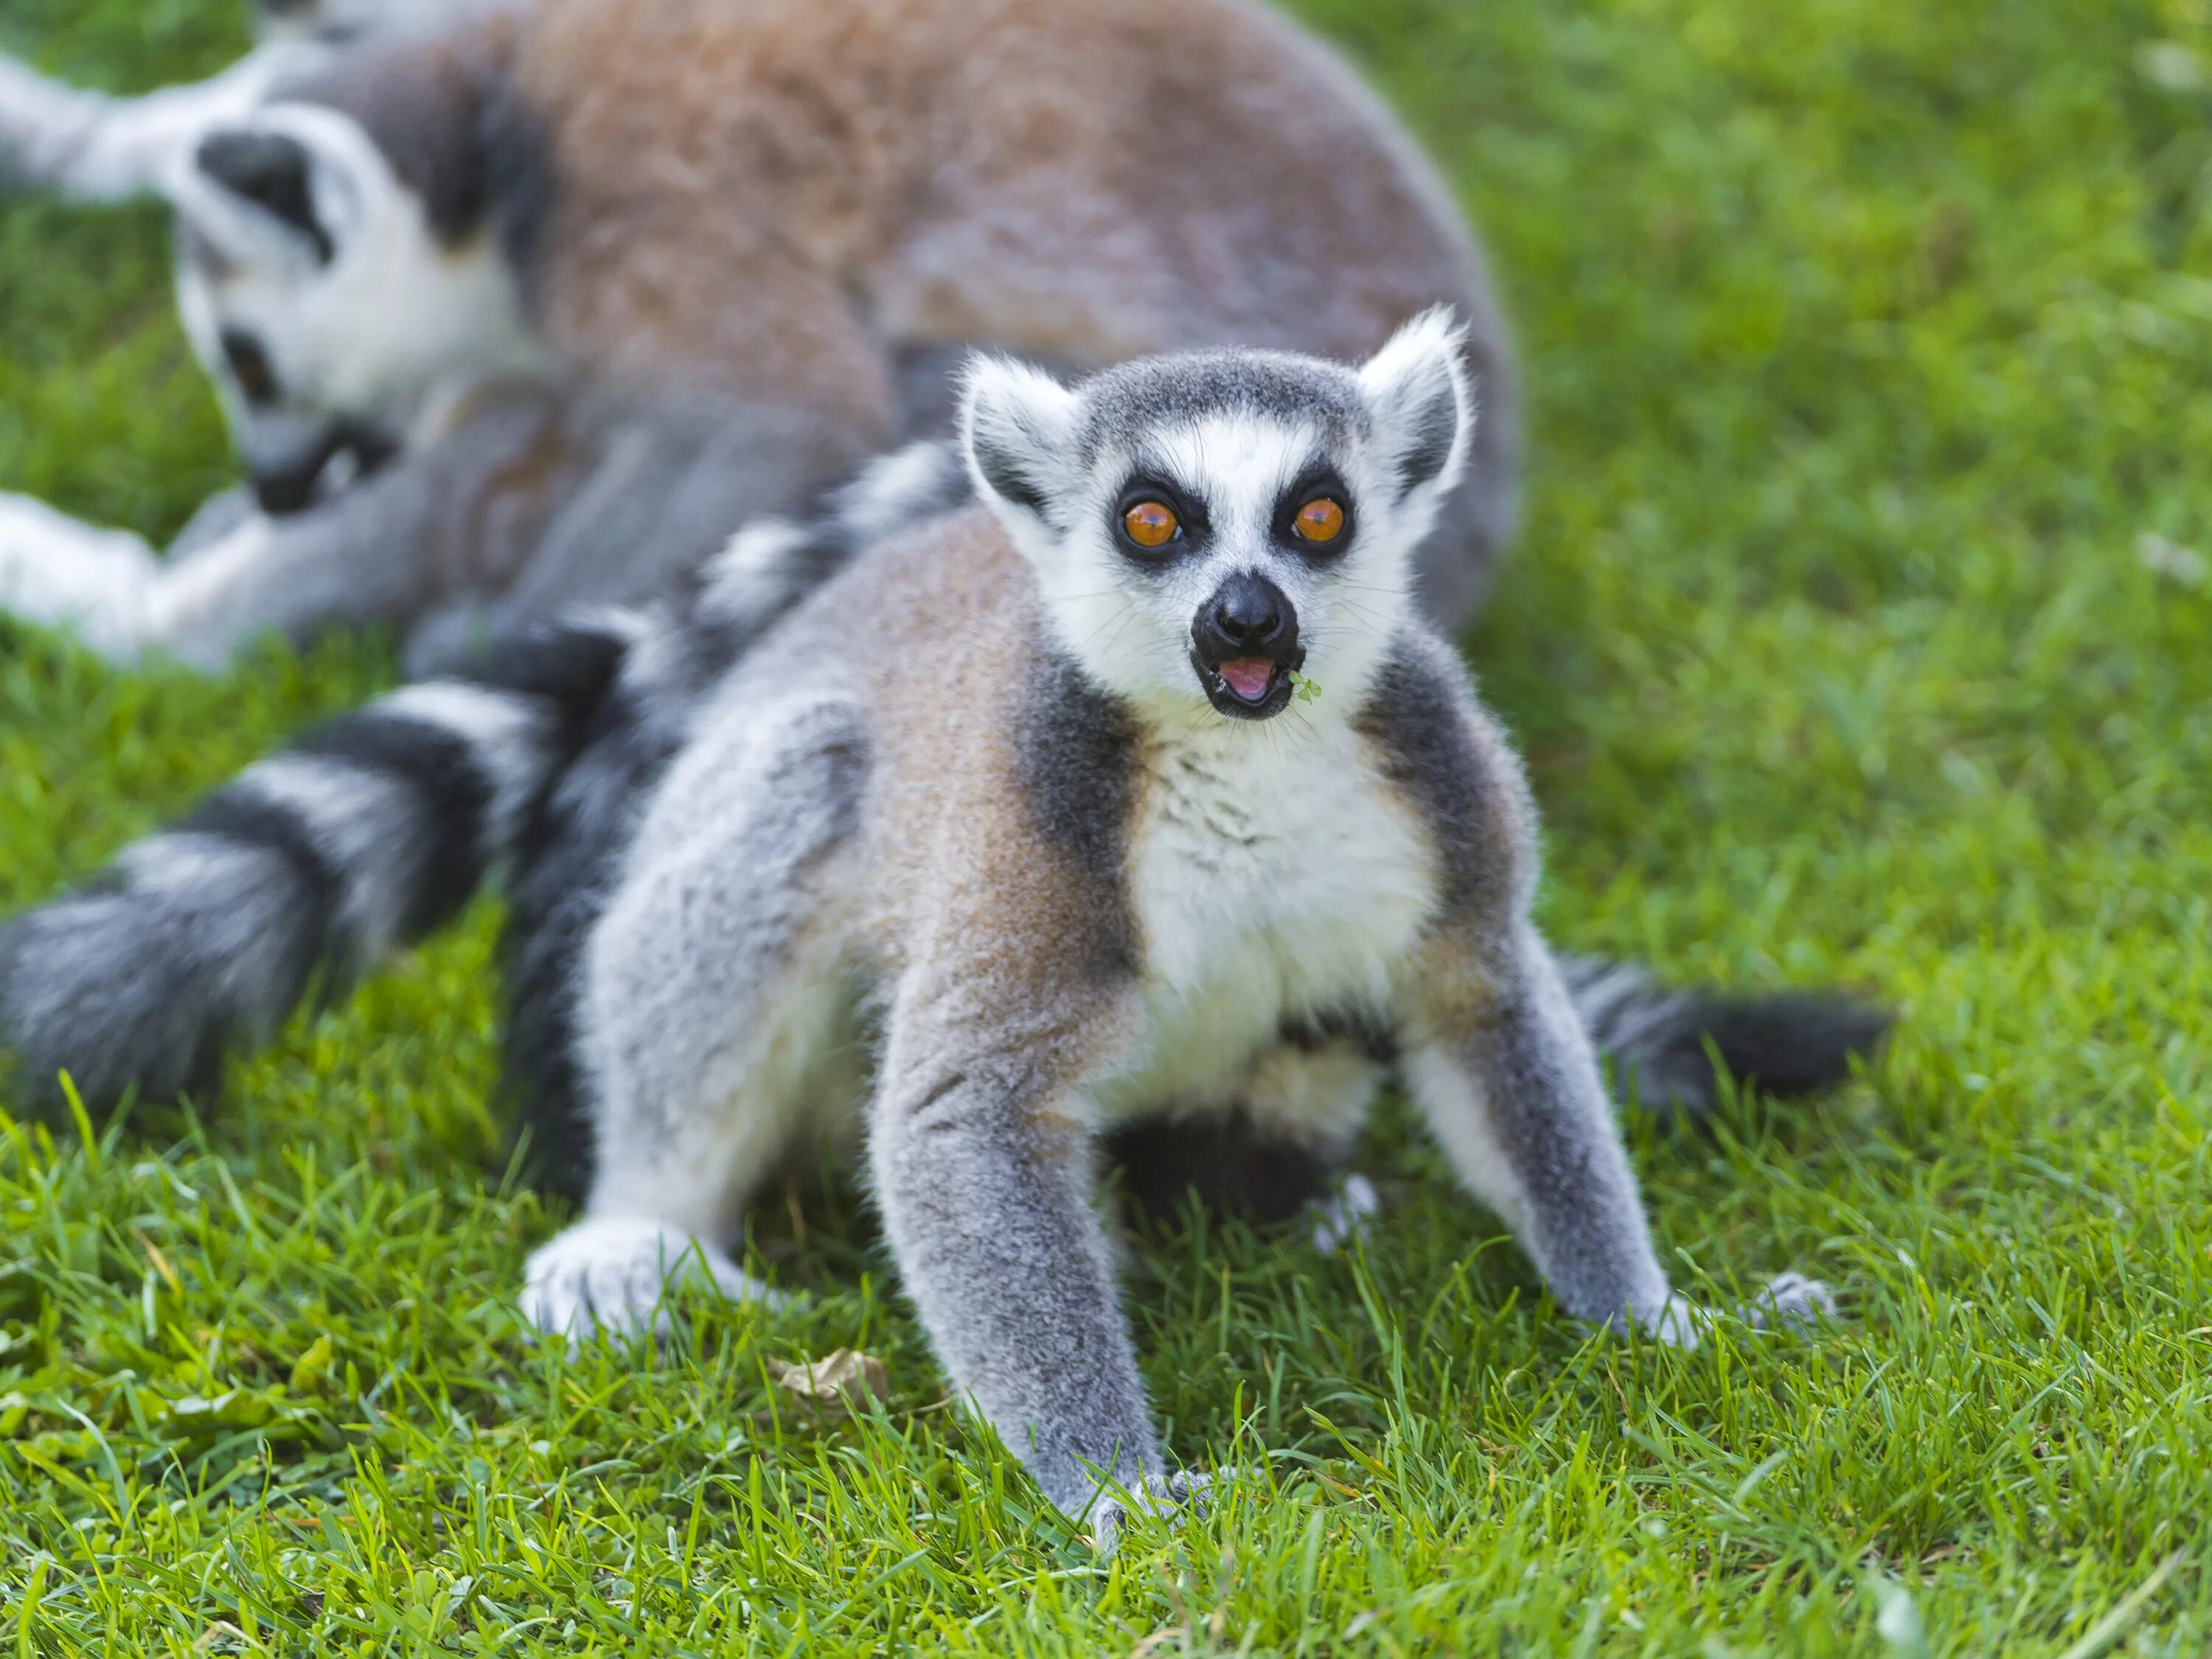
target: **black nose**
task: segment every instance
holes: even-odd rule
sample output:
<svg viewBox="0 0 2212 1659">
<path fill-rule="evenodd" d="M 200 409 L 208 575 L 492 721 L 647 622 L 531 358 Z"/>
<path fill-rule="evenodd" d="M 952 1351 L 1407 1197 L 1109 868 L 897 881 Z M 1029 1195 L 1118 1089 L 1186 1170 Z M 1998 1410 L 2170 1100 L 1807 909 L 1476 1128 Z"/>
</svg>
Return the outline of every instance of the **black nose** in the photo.
<svg viewBox="0 0 2212 1659">
<path fill-rule="evenodd" d="M 1287 595 L 1265 576 L 1249 571 L 1231 575 L 1200 609 L 1193 626 L 1194 643 L 1202 661 L 1210 668 L 1233 659 L 1261 658 L 1296 668 L 1299 662 L 1297 613 Z"/>
<path fill-rule="evenodd" d="M 1223 641 L 1238 651 L 1259 654 L 1283 635 L 1290 607 L 1288 600 L 1272 582 L 1249 573 L 1241 573 L 1226 581 L 1212 601 L 1210 622 Z"/>
</svg>

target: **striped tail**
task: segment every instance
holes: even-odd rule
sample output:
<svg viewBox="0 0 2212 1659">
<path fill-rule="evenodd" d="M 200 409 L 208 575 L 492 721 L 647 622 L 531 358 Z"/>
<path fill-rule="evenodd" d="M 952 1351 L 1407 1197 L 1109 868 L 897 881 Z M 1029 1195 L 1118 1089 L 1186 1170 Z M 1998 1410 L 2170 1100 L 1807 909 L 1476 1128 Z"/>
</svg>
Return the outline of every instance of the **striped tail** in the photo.
<svg viewBox="0 0 2212 1659">
<path fill-rule="evenodd" d="M 1715 1055 L 1730 1076 L 1784 1097 L 1808 1094 L 1849 1079 L 1853 1056 L 1873 1057 L 1893 1024 L 1887 1011 L 1840 993 L 1795 991 L 1753 995 L 1666 989 L 1642 967 L 1603 959 L 1562 955 L 1558 960 L 1571 1000 L 1598 1049 L 1614 1064 L 1620 1091 L 1659 1115 L 1696 1115 L 1711 1109 L 1717 1095 Z"/>
<path fill-rule="evenodd" d="M 394 948 L 428 935 L 453 917 L 529 824 L 580 744 L 640 629 L 637 618 L 619 616 L 550 630 L 510 650 L 482 673 L 415 684 L 319 727 L 289 749 L 252 764 L 177 823 L 129 848 L 94 883 L 0 927 L 0 1036 L 33 1098 L 51 1101 L 65 1069 L 89 1109 L 106 1109 L 133 1089 L 161 1099 L 211 1087 L 225 1053 L 264 1043 L 315 982 L 343 987 Z"/>
<path fill-rule="evenodd" d="M 64 1069 L 89 1109 L 110 1108 L 131 1090 L 157 1099 L 211 1088 L 225 1054 L 264 1043 L 315 983 L 342 988 L 395 948 L 428 935 L 453 918 L 503 857 L 518 864 L 507 962 L 515 1007 L 509 1060 L 542 1117 L 562 1118 L 573 1091 L 565 1059 L 568 976 L 638 803 L 678 749 L 696 702 L 768 630 L 890 525 L 950 509 L 969 491 L 957 450 L 925 441 L 876 459 L 795 518 L 763 518 L 744 525 L 668 611 L 611 612 L 529 635 L 478 671 L 413 684 L 319 728 L 289 750 L 252 765 L 176 824 L 131 847 L 87 888 L 0 925 L 0 1038 L 33 1100 L 52 1102 Z"/>
</svg>

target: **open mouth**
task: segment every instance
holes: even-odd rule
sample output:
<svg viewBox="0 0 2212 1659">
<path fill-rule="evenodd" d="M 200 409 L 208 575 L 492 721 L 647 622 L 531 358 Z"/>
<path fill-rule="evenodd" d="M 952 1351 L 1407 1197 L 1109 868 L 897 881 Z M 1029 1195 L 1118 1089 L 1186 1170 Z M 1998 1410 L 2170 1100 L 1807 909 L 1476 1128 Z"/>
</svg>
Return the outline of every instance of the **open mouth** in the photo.
<svg viewBox="0 0 2212 1659">
<path fill-rule="evenodd" d="M 284 516 L 319 506 L 380 470 L 398 454 L 400 445 L 374 425 L 350 421 L 337 423 L 320 434 L 316 442 L 278 464 L 253 468 L 252 482 L 263 512 L 270 516 Z"/>
<path fill-rule="evenodd" d="M 1271 717 L 1286 706 L 1291 696 L 1293 665 L 1260 657 L 1230 659 L 1211 666 L 1194 654 L 1193 663 L 1210 701 L 1218 710 L 1234 718 L 1258 720 Z"/>
</svg>

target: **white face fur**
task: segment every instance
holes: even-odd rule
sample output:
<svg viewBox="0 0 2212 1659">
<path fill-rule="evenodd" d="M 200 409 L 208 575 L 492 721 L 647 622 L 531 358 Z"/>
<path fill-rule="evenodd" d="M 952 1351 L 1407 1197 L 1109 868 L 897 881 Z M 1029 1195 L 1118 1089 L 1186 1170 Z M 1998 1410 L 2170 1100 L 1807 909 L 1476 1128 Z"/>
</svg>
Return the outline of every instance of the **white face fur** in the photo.
<svg viewBox="0 0 2212 1659">
<path fill-rule="evenodd" d="M 402 183 L 362 128 L 342 113 L 310 104 L 274 104 L 209 133 L 170 180 L 167 191 L 178 214 L 177 286 L 180 313 L 196 353 L 215 382 L 247 469 L 272 511 L 302 507 L 345 483 L 347 465 L 374 464 L 395 450 L 441 392 L 530 364 L 536 356 L 509 265 L 488 236 L 457 248 L 440 245 L 418 195 Z"/>
<path fill-rule="evenodd" d="M 980 489 L 1036 573 L 1050 626 L 1095 680 L 1171 730 L 1194 721 L 1267 721 L 1295 707 L 1311 720 L 1347 715 L 1358 707 L 1393 639 L 1414 617 L 1413 555 L 1462 466 L 1472 417 L 1457 325 L 1441 310 L 1414 319 L 1360 368 L 1273 354 L 1227 353 L 1154 360 L 1106 372 L 1073 391 L 1024 366 L 988 359 L 972 367 L 963 420 L 970 465 Z"/>
</svg>

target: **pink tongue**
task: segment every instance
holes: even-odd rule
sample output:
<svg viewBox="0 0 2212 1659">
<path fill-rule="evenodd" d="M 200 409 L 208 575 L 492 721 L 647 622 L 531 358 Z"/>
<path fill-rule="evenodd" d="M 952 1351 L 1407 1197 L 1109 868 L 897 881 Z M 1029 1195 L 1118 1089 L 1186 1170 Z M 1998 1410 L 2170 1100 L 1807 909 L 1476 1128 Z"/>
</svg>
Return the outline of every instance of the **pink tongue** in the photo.
<svg viewBox="0 0 2212 1659">
<path fill-rule="evenodd" d="M 1217 670 L 1218 676 L 1242 701 L 1256 702 L 1264 699 L 1272 684 L 1274 665 L 1266 659 L 1249 659 L 1223 662 Z"/>
</svg>

